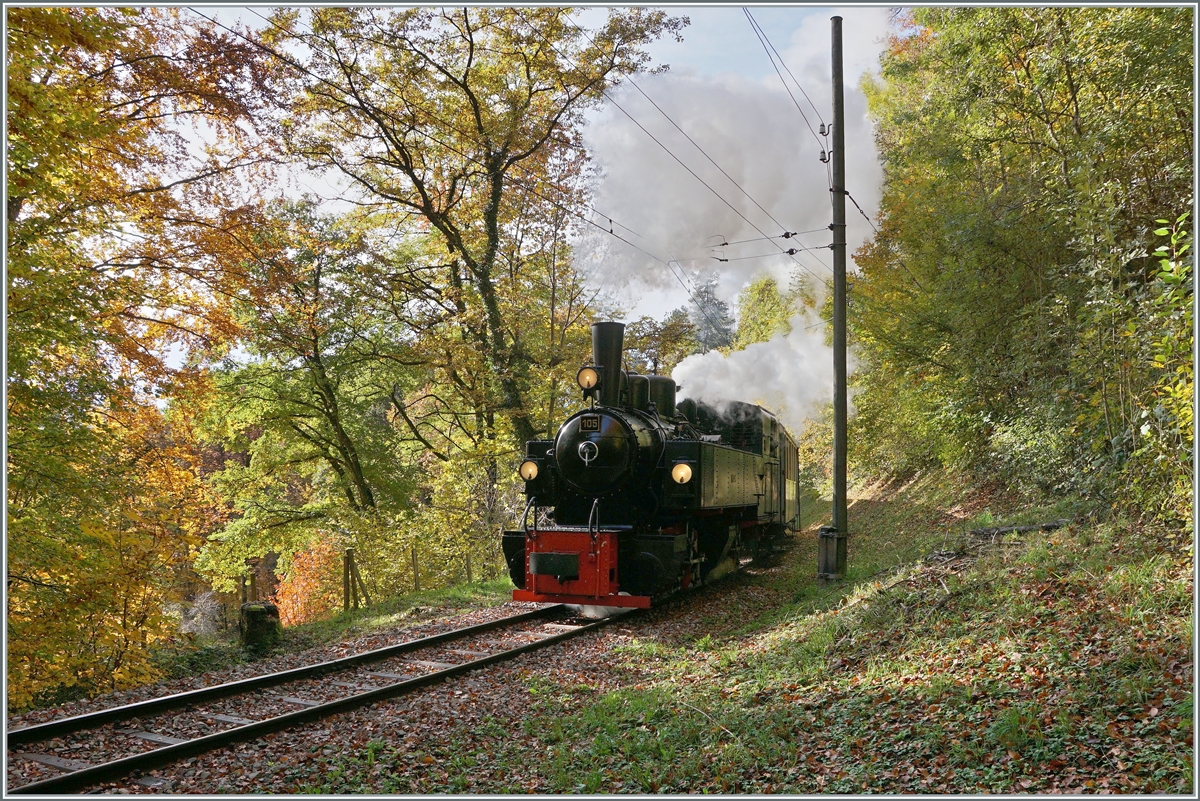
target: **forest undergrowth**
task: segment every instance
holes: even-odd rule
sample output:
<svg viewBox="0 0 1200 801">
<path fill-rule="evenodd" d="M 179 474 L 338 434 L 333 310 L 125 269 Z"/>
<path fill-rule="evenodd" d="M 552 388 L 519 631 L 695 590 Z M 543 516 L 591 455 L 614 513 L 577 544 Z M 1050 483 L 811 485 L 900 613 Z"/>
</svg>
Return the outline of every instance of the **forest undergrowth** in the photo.
<svg viewBox="0 0 1200 801">
<path fill-rule="evenodd" d="M 400 629 L 482 607 L 498 605 L 511 598 L 511 582 L 505 577 L 410 593 L 385 599 L 368 607 L 340 612 L 300 625 L 284 627 L 281 641 L 266 654 L 299 653 L 311 648 L 338 642 L 359 635 Z M 152 661 L 165 678 L 181 678 L 262 659 L 241 646 L 235 631 L 231 634 L 177 640 L 155 651 Z"/>
<path fill-rule="evenodd" d="M 851 571 L 845 587 L 831 592 L 810 578 L 815 557 L 815 531 L 808 530 L 781 570 L 763 572 L 754 580 L 795 586 L 794 602 L 764 620 L 738 624 L 736 615 L 695 642 L 630 648 L 621 658 L 654 665 L 657 680 L 579 704 L 570 693 L 543 695 L 525 727 L 546 749 L 545 790 L 563 792 L 905 792 L 1192 792 L 1192 547 L 1129 521 L 1078 521 L 1053 532 L 976 537 L 970 528 L 1061 519 L 1062 506 L 1007 514 L 982 500 L 946 508 L 943 487 L 920 483 L 860 501 L 852 508 Z M 903 558 L 923 548 L 924 558 Z"/>
<path fill-rule="evenodd" d="M 571 645 L 424 694 L 273 737 L 261 749 L 187 761 L 162 775 L 176 787 L 215 792 L 414 793 L 1041 793 L 1192 793 L 1193 789 L 1193 546 L 1189 536 L 1160 526 L 1102 514 L 1070 500 L 1035 505 L 995 488 L 979 489 L 943 470 L 914 478 L 859 487 L 848 514 L 852 531 L 846 580 L 822 583 L 815 578 L 817 536 L 829 505 L 811 494 L 803 499 L 805 529 L 784 553 Z M 496 583 L 421 593 L 290 629 L 280 652 L 400 628 L 505 600 L 508 589 Z M 175 664 L 176 675 L 206 669 L 202 652 Z M 1057 520 L 1054 531 L 1004 531 Z"/>
<path fill-rule="evenodd" d="M 1193 792 L 1192 603 L 1193 550 L 1189 539 L 1125 519 L 1096 520 L 1069 502 L 1024 508 L 996 494 L 975 492 L 963 503 L 963 487 L 939 473 L 913 482 L 872 487 L 851 508 L 850 570 L 846 582 L 821 587 L 815 578 L 816 524 L 809 526 L 782 561 L 740 579 L 792 600 L 749 619 L 736 608 L 710 609 L 702 637 L 653 636 L 615 650 L 613 665 L 638 679 L 609 692 L 535 678 L 521 731 L 495 740 L 486 752 L 468 748 L 442 762 L 436 775 L 407 764 L 401 749 L 383 749 L 377 754 L 397 791 L 548 792 L 707 792 L 740 793 L 916 792 L 960 793 Z M 1071 519 L 1058 530 L 975 535 L 970 530 Z M 337 774 L 354 775 L 354 765 L 344 763 Z M 356 791 L 338 782 L 324 791 Z"/>
</svg>

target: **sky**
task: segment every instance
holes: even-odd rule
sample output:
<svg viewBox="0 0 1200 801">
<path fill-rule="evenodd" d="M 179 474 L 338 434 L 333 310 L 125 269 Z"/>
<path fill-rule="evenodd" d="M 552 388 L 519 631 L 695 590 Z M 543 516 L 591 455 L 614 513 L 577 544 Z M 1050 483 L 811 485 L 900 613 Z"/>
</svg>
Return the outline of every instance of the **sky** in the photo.
<svg viewBox="0 0 1200 801">
<path fill-rule="evenodd" d="M 859 81 L 864 72 L 877 69 L 891 7 L 759 6 L 749 10 L 806 96 L 792 84 L 793 102 L 741 6 L 701 6 L 666 6 L 669 13 L 691 19 L 678 43 L 671 36 L 648 47 L 654 65 L 670 65 L 667 72 L 639 77 L 612 90 L 610 102 L 592 114 L 586 136 L 599 176 L 592 205 L 594 221 L 626 239 L 641 251 L 595 229 L 576 246 L 576 264 L 632 320 L 644 315 L 660 318 L 686 303 L 697 282 L 715 276 L 718 296 L 733 305 L 739 291 L 758 274 L 770 273 L 786 288 L 796 269 L 821 292 L 831 283 L 832 254 L 828 249 L 782 255 L 782 248 L 828 246 L 830 236 L 829 165 L 821 162 L 820 122 L 832 122 L 830 17 L 843 17 L 847 163 L 847 188 L 868 216 L 876 213 L 881 177 Z M 270 8 L 204 7 L 221 22 L 261 27 Z M 291 190 L 331 198 L 342 192 L 333 176 L 290 175 Z M 849 203 L 847 233 L 850 254 L 872 233 L 868 221 Z M 585 9 L 580 22 L 589 26 L 601 24 L 607 8 Z M 714 249 L 723 239 L 727 242 L 771 239 Z M 784 231 L 808 232 L 794 239 L 777 238 Z"/>
<path fill-rule="evenodd" d="M 830 242 L 829 168 L 821 160 L 820 122 L 832 123 L 831 58 L 831 16 L 842 16 L 845 85 L 847 188 L 868 216 L 876 213 L 881 176 L 859 80 L 865 71 L 875 71 L 888 28 L 889 8 L 763 7 L 749 9 L 766 36 L 809 99 L 792 86 L 793 103 L 741 7 L 670 8 L 672 13 L 690 17 L 682 42 L 660 41 L 650 48 L 656 63 L 670 64 L 666 73 L 638 77 L 614 90 L 612 99 L 624 112 L 607 103 L 588 128 L 587 139 L 600 175 L 593 204 L 596 220 L 652 256 L 604 234 L 594 234 L 578 247 L 577 264 L 636 318 L 644 314 L 660 318 L 685 303 L 696 281 L 715 276 L 718 296 L 732 304 L 741 288 L 759 274 L 770 273 L 785 287 L 796 269 L 822 291 L 832 278 L 830 250 L 803 251 L 790 258 L 780 248 L 827 246 Z M 851 254 L 871 233 L 870 223 L 849 203 L 847 235 Z M 792 239 L 778 238 L 784 231 L 811 232 Z M 722 248 L 712 245 L 764 238 Z"/>
<path fill-rule="evenodd" d="M 626 311 L 626 322 L 647 314 L 658 319 L 686 303 L 697 282 L 715 278 L 717 296 L 733 305 L 740 290 L 755 277 L 769 273 L 786 289 L 796 273 L 822 298 L 832 282 L 831 234 L 830 166 L 819 159 L 831 140 L 821 136 L 820 123 L 832 123 L 831 16 L 842 16 L 846 143 L 846 188 L 868 217 L 876 213 L 882 178 L 860 81 L 865 72 L 875 72 L 889 28 L 888 7 L 751 7 L 750 13 L 782 60 L 781 74 L 795 80 L 790 95 L 742 7 L 671 8 L 692 19 L 680 42 L 658 42 L 649 50 L 657 62 L 671 65 L 665 73 L 637 77 L 615 90 L 586 133 L 599 177 L 593 202 L 597 223 L 608 225 L 631 244 L 597 232 L 576 246 L 576 263 Z M 825 324 L 811 311 L 794 316 L 789 332 L 727 355 L 714 351 L 687 357 L 671 372 L 683 397 L 699 398 L 719 407 L 728 400 L 759 404 L 775 412 L 796 435 L 833 399 L 833 357 Z M 847 241 L 850 255 L 872 234 L 871 223 L 848 202 Z M 786 255 L 779 252 L 797 244 L 817 249 Z M 784 231 L 800 235 L 782 239 Z"/>
</svg>

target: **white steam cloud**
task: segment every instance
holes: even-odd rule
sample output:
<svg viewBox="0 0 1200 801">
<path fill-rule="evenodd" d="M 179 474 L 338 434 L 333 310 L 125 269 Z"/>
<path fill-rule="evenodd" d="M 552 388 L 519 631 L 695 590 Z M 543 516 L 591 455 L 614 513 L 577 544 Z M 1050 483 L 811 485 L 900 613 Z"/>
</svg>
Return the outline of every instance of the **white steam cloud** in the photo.
<svg viewBox="0 0 1200 801">
<path fill-rule="evenodd" d="M 618 88 L 613 97 L 637 123 L 610 104 L 589 129 L 588 136 L 599 178 L 593 204 L 597 225 L 576 247 L 577 266 L 628 306 L 631 318 L 648 313 L 660 318 L 683 303 L 699 279 L 715 275 L 717 296 L 731 303 L 746 284 L 765 272 L 786 289 L 795 273 L 821 296 L 832 283 L 832 233 L 828 166 L 819 159 L 826 142 L 810 129 L 772 70 L 763 81 L 728 72 L 714 77 L 686 68 L 634 79 L 650 100 L 629 84 Z M 825 327 L 812 313 L 794 317 L 791 332 L 726 356 L 714 351 L 684 359 L 672 373 L 684 396 L 715 404 L 733 400 L 759 404 L 774 411 L 796 435 L 833 394 L 832 351 L 825 343 Z M 830 15 L 839 14 L 844 18 L 847 189 L 868 215 L 876 213 L 882 180 L 864 95 L 857 87 L 861 74 L 876 69 L 888 28 L 888 9 L 859 7 L 808 14 L 792 31 L 790 40 L 766 29 L 826 124 L 832 122 Z M 873 233 L 869 222 L 848 202 L 847 237 L 850 255 Z M 793 89 L 814 130 L 821 122 L 807 100 Z M 777 246 L 818 248 L 788 257 Z M 687 135 L 682 134 L 654 107 L 656 103 Z M 808 233 L 786 239 L 777 238 L 784 230 Z M 647 130 L 685 165 L 686 169 L 648 135 Z M 631 247 L 606 233 L 611 230 L 638 247 Z M 688 9 L 694 20 L 708 10 Z M 761 50 L 751 57 L 766 60 Z"/>
<path fill-rule="evenodd" d="M 634 120 L 610 103 L 586 134 L 599 176 L 592 220 L 606 230 L 591 228 L 576 248 L 577 265 L 604 288 L 657 317 L 686 300 L 682 283 L 716 274 L 718 296 L 730 302 L 758 274 L 769 273 L 785 288 L 796 270 L 809 281 L 831 282 L 832 242 L 828 165 L 820 161 L 821 150 L 833 143 L 812 132 L 773 71 L 763 81 L 730 72 L 713 77 L 685 68 L 634 79 L 637 84 L 617 87 L 612 97 Z M 857 85 L 862 72 L 876 68 L 887 26 L 887 9 L 831 10 L 845 16 L 847 189 L 869 215 L 876 211 L 882 178 L 865 100 Z M 809 14 L 786 41 L 776 41 L 792 74 L 799 80 L 813 105 L 793 87 L 792 91 L 814 130 L 832 121 L 829 14 Z M 847 238 L 850 254 L 872 234 L 869 222 L 848 203 Z M 812 231 L 797 237 L 713 247 L 721 243 L 777 237 L 785 231 Z M 787 257 L 778 246 L 818 248 Z M 608 235 L 611 220 L 612 231 L 637 248 Z M 761 50 L 751 57 L 766 62 Z"/>
<path fill-rule="evenodd" d="M 675 367 L 672 377 L 682 388 L 678 395 L 702 401 L 719 409 L 731 400 L 760 405 L 776 414 L 793 434 L 800 435 L 809 419 L 814 419 L 821 406 L 833 400 L 833 367 L 832 350 L 826 343 L 824 322 L 811 320 L 815 315 L 796 314 L 791 321 L 792 331 L 785 335 L 781 333 L 766 342 L 753 344 L 727 356 L 715 350 L 687 357 Z M 848 371 L 853 370 L 853 359 L 848 353 Z"/>
</svg>

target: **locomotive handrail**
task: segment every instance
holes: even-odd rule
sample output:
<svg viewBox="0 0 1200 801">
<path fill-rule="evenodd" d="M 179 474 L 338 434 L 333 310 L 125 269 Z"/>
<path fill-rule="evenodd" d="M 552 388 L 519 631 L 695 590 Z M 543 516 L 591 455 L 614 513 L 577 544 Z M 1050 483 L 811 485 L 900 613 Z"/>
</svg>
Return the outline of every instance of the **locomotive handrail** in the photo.
<svg viewBox="0 0 1200 801">
<path fill-rule="evenodd" d="M 591 511 L 589 514 L 587 530 L 593 541 L 595 541 L 599 532 L 598 505 L 600 500 L 597 496 L 594 500 Z M 593 530 L 593 518 L 595 521 L 595 530 Z"/>
<path fill-rule="evenodd" d="M 528 518 L 529 512 L 536 502 L 536 496 L 531 496 L 528 501 L 522 516 L 522 524 L 524 528 L 524 532 L 528 537 L 529 531 Z M 535 512 L 535 531 L 536 529 L 536 510 Z"/>
</svg>

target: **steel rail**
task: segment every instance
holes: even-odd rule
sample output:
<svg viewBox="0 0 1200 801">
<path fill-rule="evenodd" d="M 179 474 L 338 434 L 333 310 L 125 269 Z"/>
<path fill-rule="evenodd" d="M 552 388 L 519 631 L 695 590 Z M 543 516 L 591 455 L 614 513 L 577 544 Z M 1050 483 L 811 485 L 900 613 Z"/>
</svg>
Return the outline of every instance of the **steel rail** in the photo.
<svg viewBox="0 0 1200 801">
<path fill-rule="evenodd" d="M 409 693 L 431 684 L 557 643 L 603 626 L 628 614 L 624 612 L 508 650 L 341 699 L 269 719 L 248 724 L 181 743 L 168 746 L 9 789 L 8 794 L 36 794 L 45 795 L 78 791 L 102 782 L 120 779 L 135 771 L 158 768 L 177 760 L 196 755 L 238 742 L 255 739 L 264 735 L 384 699 Z"/>
<path fill-rule="evenodd" d="M 11 730 L 6 733 L 6 746 L 24 745 L 130 718 L 146 716 L 264 688 L 340 670 L 360 664 L 383 660 L 392 656 L 455 640 L 527 620 L 549 616 L 561 610 L 562 604 L 552 606 L 361 653 L 307 666 L 179 693 Z"/>
</svg>

